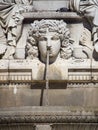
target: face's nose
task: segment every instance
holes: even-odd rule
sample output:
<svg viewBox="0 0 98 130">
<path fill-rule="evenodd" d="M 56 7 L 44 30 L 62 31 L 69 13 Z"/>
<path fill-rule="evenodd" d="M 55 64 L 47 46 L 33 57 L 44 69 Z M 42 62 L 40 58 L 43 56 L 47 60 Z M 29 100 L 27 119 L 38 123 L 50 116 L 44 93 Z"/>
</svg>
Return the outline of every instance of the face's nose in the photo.
<svg viewBox="0 0 98 130">
<path fill-rule="evenodd" d="M 47 50 L 50 50 L 51 46 L 51 38 L 47 38 Z"/>
</svg>

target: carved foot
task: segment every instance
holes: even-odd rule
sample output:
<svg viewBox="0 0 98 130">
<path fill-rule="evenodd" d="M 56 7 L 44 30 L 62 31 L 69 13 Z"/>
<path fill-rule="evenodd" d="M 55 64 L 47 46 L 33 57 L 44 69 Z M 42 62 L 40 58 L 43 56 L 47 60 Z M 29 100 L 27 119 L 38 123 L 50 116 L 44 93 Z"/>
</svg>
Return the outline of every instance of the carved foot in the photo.
<svg viewBox="0 0 98 130">
<path fill-rule="evenodd" d="M 12 55 L 8 57 L 7 57 L 4 55 L 2 59 L 7 59 L 11 60 L 15 58 L 12 56 Z"/>
<path fill-rule="evenodd" d="M 7 48 L 7 46 L 2 44 L 0 44 L 0 55 L 5 53 L 5 52 Z"/>
<path fill-rule="evenodd" d="M 15 47 L 13 46 L 8 46 L 8 47 L 3 57 L 3 59 L 14 59 L 13 55 L 15 52 Z"/>
</svg>

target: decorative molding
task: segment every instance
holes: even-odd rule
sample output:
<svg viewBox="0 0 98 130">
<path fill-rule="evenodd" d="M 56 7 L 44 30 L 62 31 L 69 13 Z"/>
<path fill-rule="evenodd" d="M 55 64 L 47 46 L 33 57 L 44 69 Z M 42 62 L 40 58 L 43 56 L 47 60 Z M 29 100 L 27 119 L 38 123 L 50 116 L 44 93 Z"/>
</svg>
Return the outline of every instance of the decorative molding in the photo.
<svg viewBox="0 0 98 130">
<path fill-rule="evenodd" d="M 52 20 L 52 18 L 59 19 L 66 19 L 64 18 L 69 19 L 75 19 L 82 20 L 82 16 L 81 18 L 78 14 L 77 16 L 77 13 L 73 12 L 61 12 L 63 13 L 59 12 L 52 12 L 54 11 L 48 12 L 50 11 L 46 12 L 40 11 L 42 12 L 33 12 L 25 13 L 21 14 L 24 16 L 24 19 L 40 19 L 45 18 L 43 19 L 47 18 L 51 18 Z"/>
<path fill-rule="evenodd" d="M 63 107 L 59 107 L 59 110 L 58 107 L 34 107 L 33 109 L 33 107 L 25 109 L 25 107 L 23 108 L 18 110 L 17 108 L 15 111 L 15 108 L 11 109 L 9 107 L 8 111 L 6 108 L 6 110 L 2 109 L 0 111 L 0 124 L 17 123 L 97 123 L 98 121 L 98 113 L 96 109 L 95 111 L 89 110 L 89 111 L 75 109 L 71 110 L 69 108 L 69 110 L 64 107 L 63 109 Z"/>
</svg>

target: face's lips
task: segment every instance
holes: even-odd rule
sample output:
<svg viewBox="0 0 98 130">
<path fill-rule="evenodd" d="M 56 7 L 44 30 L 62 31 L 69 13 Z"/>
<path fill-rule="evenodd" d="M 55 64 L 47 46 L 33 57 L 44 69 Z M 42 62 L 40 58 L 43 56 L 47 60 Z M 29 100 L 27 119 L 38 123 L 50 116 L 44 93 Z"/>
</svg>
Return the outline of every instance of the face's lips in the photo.
<svg viewBox="0 0 98 130">
<path fill-rule="evenodd" d="M 53 57 L 53 54 L 51 53 L 49 53 L 49 57 Z"/>
<path fill-rule="evenodd" d="M 53 56 L 53 52 L 51 47 L 49 51 L 49 56 L 52 57 Z"/>
</svg>

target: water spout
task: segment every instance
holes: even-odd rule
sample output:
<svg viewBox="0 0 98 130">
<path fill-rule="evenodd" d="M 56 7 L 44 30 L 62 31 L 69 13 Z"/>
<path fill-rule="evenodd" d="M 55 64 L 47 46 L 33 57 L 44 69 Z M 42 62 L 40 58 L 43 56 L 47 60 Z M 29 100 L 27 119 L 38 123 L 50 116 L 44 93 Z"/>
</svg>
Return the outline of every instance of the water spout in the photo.
<svg viewBox="0 0 98 130">
<path fill-rule="evenodd" d="M 45 105 L 48 106 L 49 106 L 49 90 L 48 92 L 49 88 L 49 56 L 50 46 L 47 42 L 47 52 L 46 65 L 46 73 L 45 77 L 46 83 L 46 94 L 45 101 L 46 99 Z"/>
</svg>

